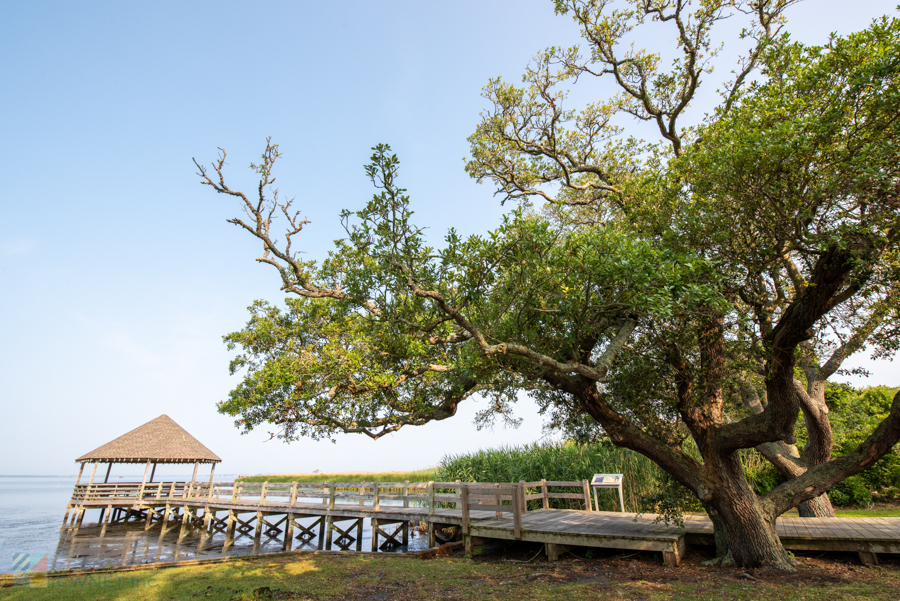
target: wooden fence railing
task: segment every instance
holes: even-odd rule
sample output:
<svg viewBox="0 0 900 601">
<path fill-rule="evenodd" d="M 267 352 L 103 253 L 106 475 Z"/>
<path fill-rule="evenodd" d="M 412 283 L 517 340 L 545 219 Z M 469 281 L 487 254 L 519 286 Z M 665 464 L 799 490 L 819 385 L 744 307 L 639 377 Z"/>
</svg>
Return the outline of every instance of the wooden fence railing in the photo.
<svg viewBox="0 0 900 601">
<path fill-rule="evenodd" d="M 75 505 L 127 502 L 135 504 L 181 502 L 210 503 L 278 509 L 303 508 L 348 509 L 355 505 L 379 512 L 382 501 L 401 502 L 397 507 L 420 506 L 429 517 L 448 509 L 461 510 L 463 534 L 468 534 L 469 524 L 475 512 L 494 512 L 497 519 L 511 513 L 516 539 L 521 535 L 522 515 L 528 512 L 528 501 L 541 500 L 541 509 L 550 509 L 551 499 L 583 500 L 586 511 L 592 510 L 588 481 L 540 481 L 533 482 L 502 483 L 424 482 L 367 482 L 279 483 L 207 482 L 107 483 L 76 485 L 70 504 Z M 582 492 L 553 492 L 553 488 L 581 488 Z M 484 518 L 484 513 L 479 513 L 475 517 Z"/>
<path fill-rule="evenodd" d="M 495 518 L 502 518 L 504 513 L 512 513 L 514 536 L 517 539 L 521 538 L 522 516 L 525 506 L 523 500 L 525 489 L 523 483 L 515 484 L 485 483 L 468 483 L 461 486 L 462 534 L 468 535 L 472 511 L 495 511 Z"/>
<path fill-rule="evenodd" d="M 523 497 L 525 502 L 532 500 L 540 500 L 542 509 L 550 509 L 550 499 L 570 499 L 583 501 L 585 510 L 590 511 L 592 510 L 590 491 L 590 486 L 588 480 L 576 481 L 556 481 L 540 480 L 542 481 L 520 483 L 527 489 L 538 489 L 537 493 L 527 494 Z M 554 492 L 550 490 L 552 488 L 580 488 L 583 490 L 579 493 L 563 492 Z"/>
</svg>

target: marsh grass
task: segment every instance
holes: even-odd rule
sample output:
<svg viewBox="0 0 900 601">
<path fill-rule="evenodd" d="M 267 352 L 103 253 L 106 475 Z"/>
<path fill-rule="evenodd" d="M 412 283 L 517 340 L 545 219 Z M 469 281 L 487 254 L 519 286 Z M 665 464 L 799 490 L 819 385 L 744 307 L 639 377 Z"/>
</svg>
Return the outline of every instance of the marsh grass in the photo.
<svg viewBox="0 0 900 601">
<path fill-rule="evenodd" d="M 568 481 L 590 480 L 595 473 L 622 473 L 625 510 L 629 512 L 641 512 L 642 500 L 658 490 L 662 474 L 657 466 L 641 454 L 606 443 L 582 445 L 571 442 L 532 444 L 513 447 L 504 447 L 445 457 L 437 469 L 440 481 L 487 482 L 508 482 L 549 480 Z M 605 511 L 619 511 L 619 501 L 615 489 L 600 489 L 598 493 L 599 509 Z M 554 499 L 550 505 L 555 508 L 584 508 L 580 500 Z M 540 501 L 529 501 L 529 509 L 537 509 Z M 556 492 L 581 492 L 581 488 L 564 490 L 560 488 Z"/>
<path fill-rule="evenodd" d="M 237 481 L 248 483 L 274 482 L 272 483 L 307 482 L 401 482 L 407 481 L 414 482 L 425 482 L 436 479 L 437 468 L 431 468 L 422 470 L 408 471 L 376 472 L 338 473 L 325 473 L 277 474 L 239 477 Z"/>
</svg>

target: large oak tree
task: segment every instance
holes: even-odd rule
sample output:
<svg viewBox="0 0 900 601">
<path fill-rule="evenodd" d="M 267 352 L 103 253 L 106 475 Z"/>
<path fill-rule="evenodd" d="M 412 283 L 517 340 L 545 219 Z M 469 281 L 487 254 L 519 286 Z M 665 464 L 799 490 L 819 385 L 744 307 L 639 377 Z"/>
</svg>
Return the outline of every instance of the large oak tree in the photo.
<svg viewBox="0 0 900 601">
<path fill-rule="evenodd" d="M 870 466 L 900 439 L 900 394 L 886 419 L 851 453 L 833 458 L 826 406 L 817 386 L 838 369 L 844 357 L 871 342 L 883 353 L 892 353 L 891 321 L 897 313 L 900 176 L 897 158 L 900 105 L 900 22 L 885 19 L 867 30 L 821 47 L 802 47 L 779 33 L 787 0 L 704 1 L 692 12 L 685 1 L 636 0 L 628 10 L 611 11 L 606 1 L 557 1 L 557 10 L 575 15 L 587 43 L 586 50 L 552 48 L 537 56 L 520 88 L 495 79 L 484 90 L 491 105 L 473 136 L 469 172 L 516 203 L 497 230 L 462 240 L 453 230 L 434 248 L 411 219 L 410 201 L 398 183 L 398 161 L 387 146 L 377 146 L 366 172 L 379 191 L 361 210 L 342 213 L 347 234 L 321 265 L 301 260 L 292 243 L 306 223 L 271 187 L 278 148 L 269 142 L 258 166 L 259 187 L 252 197 L 227 186 L 224 150 L 210 171 L 198 164 L 202 182 L 241 201 L 247 216 L 230 220 L 263 242 L 263 255 L 256 260 L 276 267 L 289 297 L 283 309 L 259 301 L 246 328 L 225 338 L 242 349 L 231 370 L 246 370 L 243 381 L 219 407 L 247 430 L 264 423 L 276 424 L 283 439 L 354 431 L 376 438 L 402 427 L 452 417 L 460 403 L 476 394 L 488 400 L 480 419 L 505 417 L 524 391 L 562 419 L 588 416 L 617 444 L 645 454 L 703 502 L 731 559 L 739 565 L 792 568 L 773 527 L 778 516 L 791 507 L 814 500 L 839 481 Z M 722 93 L 722 104 L 702 123 L 686 129 L 679 123 L 709 68 L 711 28 L 731 10 L 747 14 L 751 49 Z M 624 35 L 647 20 L 674 27 L 679 53 L 671 70 L 661 71 L 659 55 L 620 48 Z M 742 470 L 740 450 L 758 448 L 792 478 L 763 496 L 754 495 Z M 622 93 L 578 110 L 568 109 L 560 84 L 593 76 L 613 78 Z M 660 142 L 650 144 L 626 135 L 618 118 L 625 113 L 648 122 L 659 131 Z M 792 445 L 801 412 L 810 438 L 802 452 Z M 276 216 L 285 219 L 289 229 L 279 244 L 272 229 Z"/>
</svg>

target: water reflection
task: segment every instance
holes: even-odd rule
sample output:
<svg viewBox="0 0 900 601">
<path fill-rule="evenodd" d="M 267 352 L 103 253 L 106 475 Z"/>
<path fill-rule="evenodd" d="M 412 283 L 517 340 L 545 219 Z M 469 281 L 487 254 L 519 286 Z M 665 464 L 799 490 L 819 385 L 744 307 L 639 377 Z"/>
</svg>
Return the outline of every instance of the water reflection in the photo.
<svg viewBox="0 0 900 601">
<path fill-rule="evenodd" d="M 61 531 L 56 551 L 48 560 L 47 570 L 85 569 L 103 567 L 137 565 L 158 562 L 174 562 L 197 559 L 281 552 L 285 550 L 284 533 L 262 531 L 257 541 L 252 530 L 245 533 L 235 529 L 233 542 L 226 546 L 226 534 L 221 532 L 210 533 L 202 527 L 187 528 L 182 535 L 181 522 L 164 523 L 155 523 L 147 530 L 142 522 L 108 525 L 104 528 L 97 524 L 84 525 L 77 529 Z M 349 527 L 344 523 L 335 523 L 348 534 L 339 537 L 336 531 L 330 548 L 338 550 L 370 551 L 372 528 L 367 518 L 360 529 L 356 523 Z M 322 550 L 327 544 L 313 518 L 297 519 L 307 530 L 299 529 L 289 542 L 290 549 Z M 384 545 L 379 552 L 403 552 L 427 548 L 427 536 L 410 526 L 408 545 Z M 309 532 L 316 533 L 311 538 Z"/>
</svg>

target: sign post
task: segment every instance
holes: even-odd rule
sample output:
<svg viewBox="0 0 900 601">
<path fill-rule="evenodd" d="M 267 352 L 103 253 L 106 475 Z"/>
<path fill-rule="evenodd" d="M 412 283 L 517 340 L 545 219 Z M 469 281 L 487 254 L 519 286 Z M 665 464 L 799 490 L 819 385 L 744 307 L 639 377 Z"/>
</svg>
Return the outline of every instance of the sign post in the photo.
<svg viewBox="0 0 900 601">
<path fill-rule="evenodd" d="M 592 479 L 591 484 L 594 494 L 594 501 L 596 509 L 599 511 L 599 506 L 597 496 L 597 488 L 614 488 L 618 490 L 621 511 L 624 513 L 624 505 L 622 488 L 623 474 L 595 474 Z"/>
</svg>

